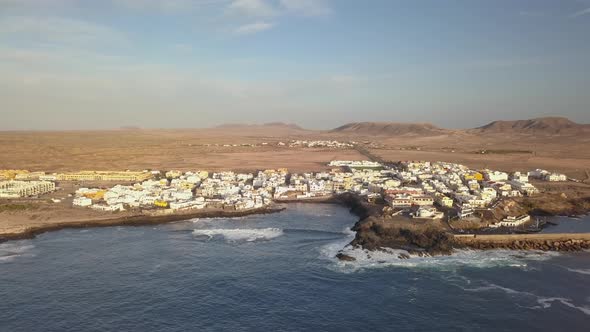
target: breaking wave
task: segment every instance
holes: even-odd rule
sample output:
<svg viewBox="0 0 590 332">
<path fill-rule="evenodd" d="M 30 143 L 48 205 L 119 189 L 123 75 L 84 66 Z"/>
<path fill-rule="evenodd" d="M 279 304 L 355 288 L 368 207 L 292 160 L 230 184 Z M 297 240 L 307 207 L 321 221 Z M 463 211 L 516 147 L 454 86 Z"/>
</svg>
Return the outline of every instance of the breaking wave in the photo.
<svg viewBox="0 0 590 332">
<path fill-rule="evenodd" d="M 354 248 L 348 244 L 354 239 L 356 233 L 349 228 L 345 228 L 342 232 L 346 237 L 342 239 L 325 245 L 320 248 L 320 257 L 332 261 L 330 269 L 340 272 L 350 273 L 369 268 L 399 267 L 404 268 L 427 268 L 443 270 L 452 270 L 462 266 L 467 266 L 481 268 L 504 267 L 513 267 L 528 270 L 535 269 L 529 266 L 528 261 L 543 261 L 561 255 L 557 252 L 547 252 L 535 250 L 510 250 L 506 249 L 486 250 L 456 250 L 452 255 L 426 256 L 411 255 L 408 251 L 400 249 L 383 248 L 378 251 L 371 251 L 360 248 Z M 355 259 L 354 261 L 341 261 L 335 257 L 339 252 Z M 590 270 L 580 270 L 568 269 L 572 272 L 590 274 Z"/>
<path fill-rule="evenodd" d="M 30 257 L 34 256 L 32 250 L 35 248 L 34 245 L 26 244 L 21 243 L 23 242 L 9 242 L 5 243 L 0 243 L 0 263 L 8 263 L 13 261 L 19 257 Z"/>
<path fill-rule="evenodd" d="M 284 235 L 283 230 L 278 228 L 265 228 L 261 229 L 197 229 L 193 230 L 193 236 L 206 236 L 210 239 L 218 236 L 222 237 L 229 242 L 252 242 L 257 241 L 268 240 Z"/>
<path fill-rule="evenodd" d="M 320 250 L 321 257 L 329 259 L 333 262 L 331 267 L 338 271 L 348 273 L 370 268 L 398 267 L 403 268 L 427 268 L 443 270 L 452 270 L 462 266 L 467 266 L 481 268 L 487 268 L 503 266 L 525 269 L 531 269 L 528 265 L 528 261 L 533 261 L 547 260 L 560 254 L 559 253 L 538 251 L 490 250 L 483 251 L 475 250 L 459 250 L 450 255 L 444 256 L 422 256 L 412 255 L 407 251 L 399 249 L 384 248 L 379 251 L 370 251 L 359 248 L 353 248 L 347 244 L 354 238 L 350 236 L 342 240 L 323 246 Z M 339 252 L 354 258 L 356 261 L 340 261 L 335 257 Z"/>
</svg>

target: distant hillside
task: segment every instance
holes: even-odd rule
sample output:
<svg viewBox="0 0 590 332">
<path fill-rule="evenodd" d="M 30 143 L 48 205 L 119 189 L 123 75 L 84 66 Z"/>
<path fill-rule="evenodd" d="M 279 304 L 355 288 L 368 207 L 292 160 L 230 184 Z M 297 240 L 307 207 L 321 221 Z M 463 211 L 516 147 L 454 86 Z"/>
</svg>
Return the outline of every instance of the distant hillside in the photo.
<svg viewBox="0 0 590 332">
<path fill-rule="evenodd" d="M 566 118 L 560 117 L 544 117 L 526 120 L 504 121 L 495 121 L 481 127 L 476 128 L 470 131 L 477 133 L 504 133 L 508 134 L 515 133 L 527 134 L 564 135 L 575 135 L 585 133 L 590 133 L 590 125 L 586 124 L 578 124 Z"/>
<path fill-rule="evenodd" d="M 448 134 L 452 132 L 451 130 L 443 129 L 428 123 L 406 123 L 384 122 L 357 122 L 346 124 L 330 131 L 333 133 L 338 133 L 358 135 L 397 136 L 405 135 L 426 136 L 432 136 Z"/>
<path fill-rule="evenodd" d="M 294 124 L 288 124 L 280 122 L 271 122 L 273 123 L 259 124 L 242 124 L 238 123 L 230 124 L 223 124 L 213 128 L 203 129 L 204 132 L 207 132 L 213 135 L 232 136 L 259 136 L 280 137 L 289 136 L 306 135 L 311 132 Z"/>
<path fill-rule="evenodd" d="M 229 128 L 246 128 L 250 129 L 261 128 L 282 128 L 294 130 L 306 130 L 295 124 L 289 124 L 281 122 L 269 122 L 271 123 L 259 124 L 250 124 L 234 123 L 222 124 L 214 128 L 226 129 L 225 128 L 231 129 Z"/>
</svg>

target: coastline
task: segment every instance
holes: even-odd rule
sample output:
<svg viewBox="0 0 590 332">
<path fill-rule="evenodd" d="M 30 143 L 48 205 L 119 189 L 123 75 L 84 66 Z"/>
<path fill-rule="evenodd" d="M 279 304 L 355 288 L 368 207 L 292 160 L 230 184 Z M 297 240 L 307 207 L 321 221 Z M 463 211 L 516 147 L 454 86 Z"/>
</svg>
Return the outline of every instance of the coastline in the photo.
<svg viewBox="0 0 590 332">
<path fill-rule="evenodd" d="M 28 227 L 24 226 L 19 227 L 18 230 L 6 231 L 0 234 L 0 243 L 11 240 L 30 239 L 39 234 L 66 229 L 98 227 L 127 226 L 136 226 L 155 225 L 168 223 L 196 218 L 227 218 L 269 214 L 282 212 L 287 208 L 274 205 L 275 206 L 244 210 L 220 210 L 222 209 L 211 210 L 181 211 L 167 214 L 145 213 L 131 215 L 117 216 L 110 218 L 91 219 L 67 221 L 50 223 Z M 338 204 L 350 209 L 351 213 L 357 215 L 360 221 L 369 216 L 369 211 L 355 195 L 349 194 L 344 194 L 340 195 L 335 195 L 313 199 L 299 199 L 277 200 L 274 203 L 281 204 L 297 203 L 320 204 Z"/>
<path fill-rule="evenodd" d="M 263 208 L 244 210 L 205 210 L 181 213 L 161 214 L 142 214 L 109 218 L 103 219 L 60 222 L 43 225 L 24 228 L 19 231 L 0 233 L 0 243 L 11 240 L 29 239 L 33 238 L 38 234 L 65 229 L 99 227 L 126 226 L 136 226 L 155 225 L 168 223 L 196 218 L 224 218 L 241 217 L 251 215 L 257 215 L 278 213 L 286 209 L 283 207 L 267 207 Z"/>
<path fill-rule="evenodd" d="M 412 254 L 425 255 L 450 255 L 457 249 L 474 249 L 478 250 L 501 249 L 557 251 L 577 251 L 590 249 L 590 233 L 551 234 L 547 235 L 515 234 L 497 234 L 493 235 L 475 234 L 456 234 L 445 228 L 427 223 L 421 224 L 413 223 L 397 224 L 395 219 L 382 213 L 383 206 L 368 203 L 352 193 L 315 198 L 275 200 L 277 204 L 301 203 L 306 204 L 338 204 L 345 207 L 360 219 L 351 228 L 355 233 L 355 237 L 348 245 L 374 251 L 384 248 L 403 249 Z M 287 208 L 275 206 L 245 210 L 212 210 L 182 211 L 171 213 L 144 213 L 110 218 L 60 222 L 21 228 L 17 231 L 0 233 L 0 242 L 33 238 L 39 234 L 63 229 L 78 228 L 122 226 L 139 226 L 163 224 L 197 218 L 227 218 L 277 213 Z M 339 252 L 336 257 L 342 260 L 350 260 L 354 258 Z M 558 216 L 564 213 L 547 214 L 543 212 L 543 216 Z"/>
</svg>

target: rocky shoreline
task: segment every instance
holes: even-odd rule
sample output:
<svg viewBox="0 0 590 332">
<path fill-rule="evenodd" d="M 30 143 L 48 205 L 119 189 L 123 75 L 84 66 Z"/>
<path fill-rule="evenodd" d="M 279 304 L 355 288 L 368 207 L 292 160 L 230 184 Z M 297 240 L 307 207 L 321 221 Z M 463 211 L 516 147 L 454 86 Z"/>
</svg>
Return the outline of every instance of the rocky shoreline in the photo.
<svg viewBox="0 0 590 332">
<path fill-rule="evenodd" d="M 5 232 L 0 234 L 0 243 L 10 240 L 29 239 L 34 238 L 36 235 L 52 231 L 71 228 L 109 227 L 114 226 L 137 226 L 154 225 L 186 220 L 196 218 L 222 218 L 241 217 L 251 215 L 255 215 L 277 213 L 282 211 L 286 208 L 277 206 L 245 210 L 202 210 L 187 212 L 179 212 L 168 214 L 140 213 L 136 215 L 116 217 L 103 219 L 60 222 L 50 223 L 42 225 L 27 227 L 23 227 L 13 231 Z M 277 203 L 299 203 L 322 204 L 340 204 L 350 208 L 352 213 L 356 214 L 361 220 L 367 217 L 369 213 L 357 197 L 351 194 L 345 194 L 341 195 L 325 197 L 320 199 L 306 200 L 285 200 L 275 202 Z"/>
<path fill-rule="evenodd" d="M 350 198 L 339 201 L 351 208 L 351 212 L 362 211 L 359 215 L 359 220 L 351 229 L 356 232 L 354 240 L 350 244 L 351 246 L 373 251 L 384 248 L 401 249 L 413 255 L 423 256 L 446 255 L 452 254 L 456 249 L 466 249 L 485 250 L 498 249 L 521 250 L 561 251 L 578 251 L 590 249 L 590 233 L 554 234 L 533 235 L 521 234 L 493 235 L 466 235 L 470 240 L 460 239 L 461 235 L 455 234 L 450 230 L 439 225 L 410 223 L 396 224 L 391 218 L 375 212 L 369 213 L 370 209 L 358 199 Z M 549 207 L 540 205 L 547 200 L 543 199 L 530 202 L 523 207 L 534 216 L 579 215 L 588 213 L 590 209 L 590 198 L 571 200 L 562 205 L 562 209 L 557 208 L 555 204 Z M 339 260 L 350 261 L 355 259 L 341 252 L 336 255 Z"/>
<path fill-rule="evenodd" d="M 140 214 L 131 216 L 117 217 L 109 219 L 91 220 L 87 220 L 71 222 L 53 223 L 45 225 L 25 228 L 21 230 L 9 233 L 0 234 L 0 242 L 11 240 L 28 239 L 33 238 L 37 235 L 42 233 L 64 229 L 73 228 L 105 227 L 118 226 L 139 226 L 163 224 L 168 223 L 196 218 L 223 218 L 240 217 L 258 214 L 266 214 L 277 213 L 286 209 L 283 207 L 269 207 L 265 208 L 244 210 L 205 210 L 186 213 L 180 213 L 159 215 L 149 214 Z"/>
</svg>

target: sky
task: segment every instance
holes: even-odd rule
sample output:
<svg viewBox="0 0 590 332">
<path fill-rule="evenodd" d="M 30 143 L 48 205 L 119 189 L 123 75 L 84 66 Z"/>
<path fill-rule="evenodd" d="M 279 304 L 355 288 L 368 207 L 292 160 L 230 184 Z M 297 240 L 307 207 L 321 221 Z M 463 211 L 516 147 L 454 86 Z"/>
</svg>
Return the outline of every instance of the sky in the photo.
<svg viewBox="0 0 590 332">
<path fill-rule="evenodd" d="M 429 122 L 447 128 L 478 127 L 494 120 L 524 119 L 545 116 L 564 116 L 581 123 L 590 123 L 590 0 L 225 0 L 0 0 L 0 130 L 106 129 L 133 126 L 145 128 L 202 128 L 228 123 L 288 122 L 312 129 L 326 129 L 357 121 Z"/>
</svg>

